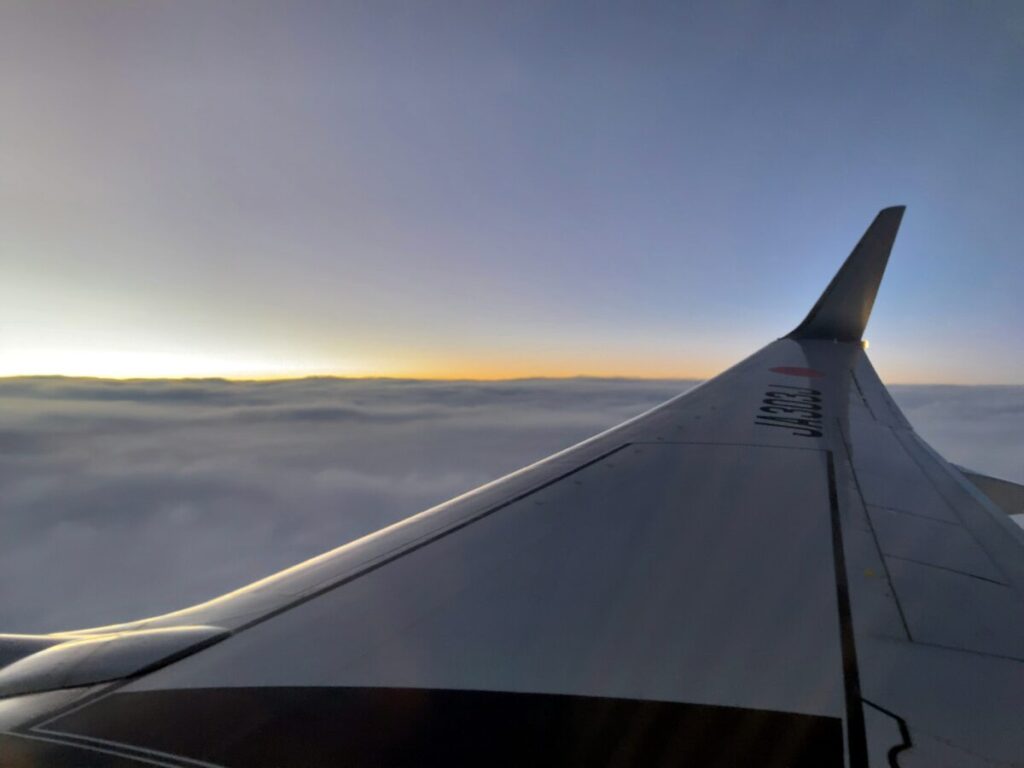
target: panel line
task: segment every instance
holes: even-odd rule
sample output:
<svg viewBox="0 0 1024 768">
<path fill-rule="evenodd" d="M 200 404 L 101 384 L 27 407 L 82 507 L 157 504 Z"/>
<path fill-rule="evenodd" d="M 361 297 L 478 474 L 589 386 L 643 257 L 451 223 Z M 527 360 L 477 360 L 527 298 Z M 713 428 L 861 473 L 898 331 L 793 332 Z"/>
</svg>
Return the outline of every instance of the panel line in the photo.
<svg viewBox="0 0 1024 768">
<path fill-rule="evenodd" d="M 868 768 L 865 720 L 861 700 L 861 691 L 850 603 L 834 464 L 833 454 L 830 449 L 826 454 L 830 510 L 831 514 L 833 555 L 840 629 L 840 637 L 846 706 L 847 739 L 850 768 Z"/>
</svg>

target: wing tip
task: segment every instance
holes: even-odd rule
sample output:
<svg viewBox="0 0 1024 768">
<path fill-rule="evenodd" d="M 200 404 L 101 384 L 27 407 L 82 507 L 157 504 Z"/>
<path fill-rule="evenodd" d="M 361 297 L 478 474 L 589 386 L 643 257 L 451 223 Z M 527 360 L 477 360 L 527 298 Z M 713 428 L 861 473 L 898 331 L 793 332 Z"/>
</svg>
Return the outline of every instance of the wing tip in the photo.
<svg viewBox="0 0 1024 768">
<path fill-rule="evenodd" d="M 789 334 L 788 339 L 823 339 L 848 342 L 860 341 L 868 321 L 889 256 L 906 209 L 906 205 L 893 205 L 880 210 L 803 322 Z"/>
<path fill-rule="evenodd" d="M 875 222 L 888 220 L 890 226 L 898 229 L 906 210 L 907 205 L 893 205 L 881 209 L 875 218 Z M 893 232 L 893 238 L 895 238 L 895 232 Z"/>
</svg>

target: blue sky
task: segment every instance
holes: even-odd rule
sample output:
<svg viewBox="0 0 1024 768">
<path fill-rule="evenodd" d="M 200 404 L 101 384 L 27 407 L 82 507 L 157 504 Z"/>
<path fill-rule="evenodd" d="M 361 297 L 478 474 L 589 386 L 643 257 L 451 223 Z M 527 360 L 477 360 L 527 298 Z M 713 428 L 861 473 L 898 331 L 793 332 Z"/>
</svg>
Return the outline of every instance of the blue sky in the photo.
<svg viewBox="0 0 1024 768">
<path fill-rule="evenodd" d="M 901 202 L 909 208 L 868 332 L 874 363 L 888 382 L 1017 383 L 1023 381 L 1024 288 L 1024 6 L 1014 2 L 602 3 L 188 2 L 135 4 L 33 0 L 0 7 L 0 267 L 0 374 L 56 373 L 113 376 L 291 376 L 315 373 L 444 377 L 600 374 L 703 377 L 714 373 L 798 324 L 878 208 Z"/>
</svg>

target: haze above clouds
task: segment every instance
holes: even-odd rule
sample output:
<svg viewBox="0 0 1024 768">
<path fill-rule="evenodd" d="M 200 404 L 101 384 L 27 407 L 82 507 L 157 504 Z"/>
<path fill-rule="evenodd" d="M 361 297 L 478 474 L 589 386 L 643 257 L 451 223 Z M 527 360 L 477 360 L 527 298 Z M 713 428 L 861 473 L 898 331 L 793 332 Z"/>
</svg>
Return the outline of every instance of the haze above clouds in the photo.
<svg viewBox="0 0 1024 768">
<path fill-rule="evenodd" d="M 662 402 L 696 382 L 591 379 L 478 382 L 317 379 L 278 382 L 174 381 L 117 382 L 100 380 L 39 378 L 0 380 L 0 481 L 4 490 L 0 520 L 0 631 L 37 632 L 75 628 L 153 615 L 211 597 L 312 556 L 514 470 Z M 1024 387 L 898 386 L 892 392 L 915 425 L 947 458 L 985 472 L 1024 482 Z"/>
</svg>

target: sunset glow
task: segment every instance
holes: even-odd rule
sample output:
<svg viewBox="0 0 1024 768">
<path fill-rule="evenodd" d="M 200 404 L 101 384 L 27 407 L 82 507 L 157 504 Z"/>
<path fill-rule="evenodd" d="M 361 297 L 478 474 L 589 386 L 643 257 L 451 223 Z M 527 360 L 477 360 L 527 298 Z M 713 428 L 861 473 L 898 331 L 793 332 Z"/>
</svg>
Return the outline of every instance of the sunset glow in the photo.
<svg viewBox="0 0 1024 768">
<path fill-rule="evenodd" d="M 290 378 L 323 374 L 347 376 L 363 376 L 371 373 L 367 369 L 356 367 L 304 365 L 264 360 L 244 359 L 178 352 L 150 352 L 129 350 L 52 348 L 35 350 L 7 350 L 0 362 L 0 376 L 55 375 L 109 378 L 191 378 L 214 377 L 249 379 L 272 378 Z"/>
<path fill-rule="evenodd" d="M 0 10 L 0 108 L 0 375 L 277 378 L 313 375 L 481 378 L 576 375 L 705 378 L 793 328 L 810 308 L 878 209 L 904 203 L 908 209 L 869 327 L 872 360 L 885 380 L 902 382 L 1009 383 L 1024 381 L 1024 358 L 1005 346 L 1024 332 L 1020 207 L 1024 186 L 1021 11 L 1015 4 L 924 4 L 915 10 L 824 4 L 778 9 L 671 3 L 597 10 L 586 4 L 412 4 L 388 9 L 369 4 L 107 3 L 7 3 Z"/>
</svg>

